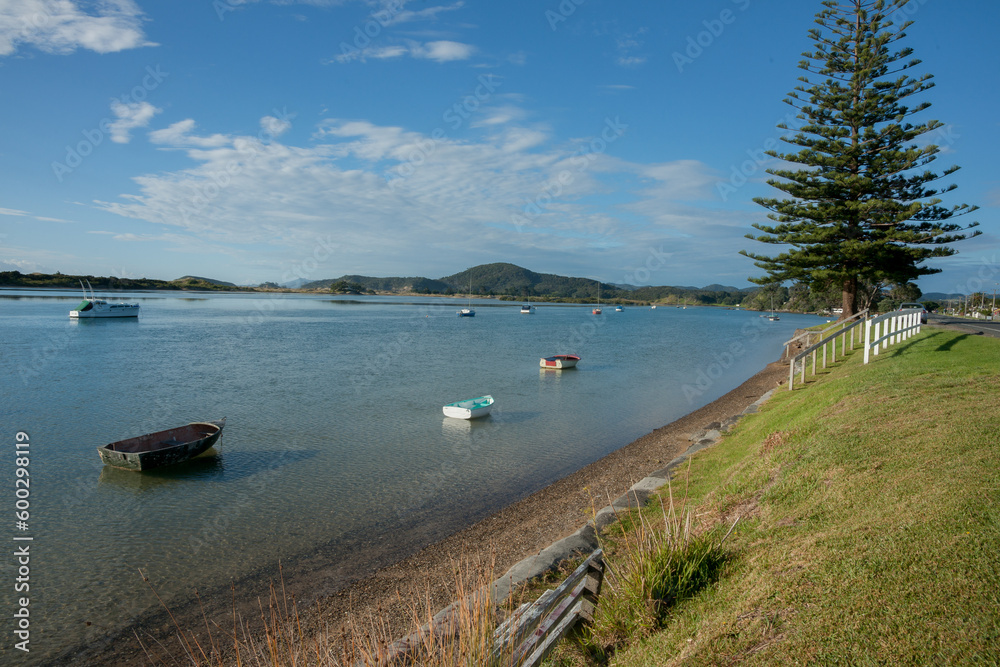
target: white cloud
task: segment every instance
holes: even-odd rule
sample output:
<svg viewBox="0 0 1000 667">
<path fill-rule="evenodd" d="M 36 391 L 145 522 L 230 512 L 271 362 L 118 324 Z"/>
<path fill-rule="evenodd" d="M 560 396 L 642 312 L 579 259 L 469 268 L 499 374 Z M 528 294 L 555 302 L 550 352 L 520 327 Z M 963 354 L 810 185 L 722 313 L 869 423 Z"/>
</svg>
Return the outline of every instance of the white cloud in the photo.
<svg viewBox="0 0 1000 667">
<path fill-rule="evenodd" d="M 648 32 L 648 28 L 643 27 L 632 33 L 623 32 L 616 28 L 610 31 L 614 35 L 617 54 L 615 61 L 620 67 L 635 67 L 648 61 L 648 57 L 643 55 L 637 55 L 636 52 L 642 50 L 645 45 L 643 37 Z"/>
<path fill-rule="evenodd" d="M 71 222 L 63 219 L 50 217 L 38 216 L 26 211 L 24 211 L 13 209 L 0 208 L 0 215 L 19 217 L 29 217 L 38 221 L 66 223 Z"/>
<path fill-rule="evenodd" d="M 287 119 L 280 119 L 273 116 L 263 116 L 260 121 L 260 125 L 262 132 L 267 134 L 274 138 L 283 135 L 291 126 L 291 122 Z"/>
<path fill-rule="evenodd" d="M 513 65 L 522 66 L 527 63 L 527 54 L 523 51 L 518 51 L 507 56 L 507 61 Z"/>
<path fill-rule="evenodd" d="M 309 248 L 320 238 L 336 238 L 338 270 L 393 275 L 394 266 L 413 266 L 414 247 L 429 265 L 446 266 L 457 256 L 468 264 L 514 258 L 527 266 L 550 265 L 553 261 L 579 263 L 579 257 L 601 252 L 601 263 L 625 267 L 643 262 L 650 248 L 668 238 L 678 247 L 709 248 L 721 232 L 734 237 L 731 245 L 741 243 L 743 230 L 734 230 L 737 219 L 699 209 L 697 201 L 713 201 L 714 174 L 696 160 L 642 166 L 613 157 L 614 142 L 597 154 L 590 148 L 604 128 L 594 127 L 594 136 L 554 146 L 548 133 L 528 127 L 486 125 L 478 138 L 459 139 L 359 121 L 324 120 L 306 147 L 233 135 L 221 140 L 197 135 L 193 119 L 150 134 L 162 142 L 188 149 L 189 169 L 135 177 L 137 189 L 113 201 L 96 202 L 98 208 L 121 216 L 165 225 L 187 238 L 239 250 L 263 243 L 272 248 Z M 731 270 L 731 256 L 723 263 Z"/>
<path fill-rule="evenodd" d="M 444 40 L 424 43 L 408 40 L 403 44 L 392 45 L 359 49 L 352 48 L 334 57 L 328 62 L 347 63 L 356 61 L 365 62 L 370 59 L 379 60 L 398 58 L 406 56 L 416 59 L 423 59 L 444 62 L 469 59 L 476 51 L 475 47 L 467 44 Z"/>
<path fill-rule="evenodd" d="M 137 102 L 125 103 L 119 100 L 112 100 L 111 109 L 117 119 L 110 124 L 111 141 L 118 143 L 127 143 L 131 140 L 130 130 L 147 126 L 154 115 L 162 111 L 147 102 Z"/>
<path fill-rule="evenodd" d="M 483 117 L 475 119 L 472 124 L 473 127 L 479 127 L 500 125 L 504 125 L 524 119 L 526 115 L 525 111 L 521 108 L 514 105 L 505 104 L 494 108 L 481 109 Z"/>
<path fill-rule="evenodd" d="M 14 54 L 21 45 L 29 45 L 47 53 L 68 54 L 78 49 L 86 49 L 103 54 L 157 44 L 147 40 L 142 29 L 143 13 L 132 0 L 105 0 L 96 7 L 93 15 L 80 8 L 75 0 L 7 0 L 0 4 L 0 56 Z"/>
<path fill-rule="evenodd" d="M 436 19 L 440 13 L 454 11 L 460 9 L 464 6 L 464 2 L 457 2 L 450 5 L 429 7 L 418 11 L 406 10 L 402 10 L 392 15 L 384 24 L 391 25 L 409 22 L 432 19 Z"/>
<path fill-rule="evenodd" d="M 438 62 L 444 62 L 458 60 L 464 60 L 470 58 L 475 51 L 474 47 L 470 45 L 452 41 L 442 40 L 443 41 L 428 42 L 423 51 L 414 53 L 414 57 L 420 57 L 437 61 Z"/>
<path fill-rule="evenodd" d="M 231 142 L 231 138 L 225 135 L 215 134 L 208 137 L 198 137 L 190 134 L 196 125 L 194 119 L 188 119 L 171 124 L 165 129 L 150 131 L 149 136 L 151 143 L 167 145 L 172 148 L 188 147 L 209 148 L 214 148 L 227 145 Z"/>
</svg>

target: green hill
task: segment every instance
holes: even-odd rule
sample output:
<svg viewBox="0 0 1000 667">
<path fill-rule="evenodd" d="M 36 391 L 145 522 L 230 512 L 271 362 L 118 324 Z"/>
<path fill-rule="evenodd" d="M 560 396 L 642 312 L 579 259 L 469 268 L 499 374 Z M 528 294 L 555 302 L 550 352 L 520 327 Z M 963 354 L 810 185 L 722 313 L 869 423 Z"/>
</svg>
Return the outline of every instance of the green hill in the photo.
<svg viewBox="0 0 1000 667">
<path fill-rule="evenodd" d="M 475 266 L 460 272 L 436 280 L 418 277 L 378 277 L 349 275 L 306 283 L 300 288 L 308 290 L 329 290 L 331 286 L 341 281 L 362 286 L 366 289 L 380 292 L 430 294 L 462 294 L 471 293 L 511 299 L 545 299 L 575 301 L 595 301 L 598 296 L 598 280 L 540 273 L 509 263 L 501 262 Z M 688 287 L 615 285 L 601 282 L 600 287 L 601 300 L 611 302 L 622 300 L 674 303 L 734 305 L 740 303 L 746 294 L 756 291 L 754 287 L 743 289 L 713 284 L 707 288 Z"/>
<path fill-rule="evenodd" d="M 233 288 L 238 287 L 233 283 L 207 278 L 187 275 L 169 282 L 176 284 L 202 283 L 219 287 L 226 287 Z"/>
<path fill-rule="evenodd" d="M 508 263 L 493 263 L 474 267 L 453 275 L 441 278 L 440 281 L 448 285 L 457 292 L 468 292 L 470 284 L 473 293 L 516 297 L 553 297 L 571 299 L 593 299 L 597 297 L 598 281 L 590 279 L 559 276 L 552 274 L 542 274 Z M 610 284 L 601 283 L 602 299 L 605 295 L 610 299 L 616 294 L 625 292 Z"/>
</svg>

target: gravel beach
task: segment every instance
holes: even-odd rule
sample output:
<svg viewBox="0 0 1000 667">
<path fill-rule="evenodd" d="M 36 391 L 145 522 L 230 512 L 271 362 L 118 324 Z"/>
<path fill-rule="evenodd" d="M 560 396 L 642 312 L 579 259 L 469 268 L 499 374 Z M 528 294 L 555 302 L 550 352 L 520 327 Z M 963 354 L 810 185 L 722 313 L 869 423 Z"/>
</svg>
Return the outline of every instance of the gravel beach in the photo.
<svg viewBox="0 0 1000 667">
<path fill-rule="evenodd" d="M 787 378 L 788 366 L 777 362 L 769 365 L 735 389 L 709 404 L 636 440 L 622 448 L 483 520 L 460 531 L 322 600 L 307 610 L 301 610 L 305 627 L 314 632 L 321 628 L 338 635 L 346 618 L 358 619 L 370 615 L 380 617 L 395 639 L 412 631 L 412 608 L 429 608 L 432 614 L 452 602 L 456 563 L 464 559 L 493 561 L 497 577 L 526 556 L 530 556 L 581 527 L 592 517 L 595 510 L 607 505 L 650 472 L 661 468 L 691 445 L 689 436 L 710 424 L 738 414 Z"/>
</svg>

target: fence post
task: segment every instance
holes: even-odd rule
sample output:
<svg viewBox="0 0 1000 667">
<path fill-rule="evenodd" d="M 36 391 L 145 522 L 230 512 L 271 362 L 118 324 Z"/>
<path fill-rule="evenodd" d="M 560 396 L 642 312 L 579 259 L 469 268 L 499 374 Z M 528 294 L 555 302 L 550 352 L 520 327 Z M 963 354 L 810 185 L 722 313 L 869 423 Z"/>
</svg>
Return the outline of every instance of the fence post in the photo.
<svg viewBox="0 0 1000 667">
<path fill-rule="evenodd" d="M 864 346 L 864 364 L 868 364 L 870 357 L 870 346 L 872 323 L 870 319 L 865 321 Z"/>
</svg>

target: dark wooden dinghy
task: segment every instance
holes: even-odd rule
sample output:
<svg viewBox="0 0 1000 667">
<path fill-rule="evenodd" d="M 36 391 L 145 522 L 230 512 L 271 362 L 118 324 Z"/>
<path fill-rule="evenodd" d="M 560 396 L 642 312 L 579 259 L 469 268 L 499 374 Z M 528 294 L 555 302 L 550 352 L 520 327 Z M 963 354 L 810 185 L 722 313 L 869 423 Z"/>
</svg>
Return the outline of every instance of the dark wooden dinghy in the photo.
<svg viewBox="0 0 1000 667">
<path fill-rule="evenodd" d="M 212 447 L 220 437 L 226 420 L 224 419 L 216 421 L 196 422 L 179 427 L 119 441 L 97 448 L 103 463 L 119 468 L 136 471 L 143 471 L 185 461 L 197 456 Z"/>
</svg>

